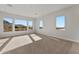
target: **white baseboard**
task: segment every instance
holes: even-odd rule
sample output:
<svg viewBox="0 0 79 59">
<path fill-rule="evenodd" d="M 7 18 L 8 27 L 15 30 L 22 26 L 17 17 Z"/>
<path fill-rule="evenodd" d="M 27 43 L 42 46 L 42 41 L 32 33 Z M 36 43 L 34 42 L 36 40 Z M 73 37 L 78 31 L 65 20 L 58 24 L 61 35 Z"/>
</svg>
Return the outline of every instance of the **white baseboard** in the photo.
<svg viewBox="0 0 79 59">
<path fill-rule="evenodd" d="M 65 40 L 71 41 L 74 42 L 79 43 L 79 40 L 70 39 L 70 38 L 63 37 L 59 36 L 61 37 L 55 36 L 53 37 L 59 38 Z"/>
<path fill-rule="evenodd" d="M 79 40 L 72 39 L 65 37 L 58 36 L 54 36 L 46 34 L 38 33 L 39 34 L 40 34 L 48 36 L 55 37 L 60 39 L 67 40 L 73 42 L 79 43 Z"/>
</svg>

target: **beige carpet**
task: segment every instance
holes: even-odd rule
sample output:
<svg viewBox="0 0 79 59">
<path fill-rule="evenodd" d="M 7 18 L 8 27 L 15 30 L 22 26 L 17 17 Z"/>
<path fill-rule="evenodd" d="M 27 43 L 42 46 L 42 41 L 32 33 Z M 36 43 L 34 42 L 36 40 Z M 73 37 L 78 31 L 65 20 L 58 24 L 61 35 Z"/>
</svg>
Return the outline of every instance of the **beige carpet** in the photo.
<svg viewBox="0 0 79 59">
<path fill-rule="evenodd" d="M 3 38 L 5 39 L 0 39 L 0 47 L 8 40 L 10 39 L 8 38 Z"/>
<path fill-rule="evenodd" d="M 9 43 L 7 43 L 1 51 L 1 53 L 10 54 L 62 54 L 75 53 L 79 53 L 79 43 L 77 43 L 65 40 L 56 38 L 43 35 L 39 34 L 32 34 L 28 35 L 14 37 L 12 38 Z"/>
<path fill-rule="evenodd" d="M 22 46 L 32 43 L 32 41 L 28 35 L 23 36 L 13 37 L 9 43 L 5 46 L 1 52 L 2 53 L 9 51 Z"/>
</svg>

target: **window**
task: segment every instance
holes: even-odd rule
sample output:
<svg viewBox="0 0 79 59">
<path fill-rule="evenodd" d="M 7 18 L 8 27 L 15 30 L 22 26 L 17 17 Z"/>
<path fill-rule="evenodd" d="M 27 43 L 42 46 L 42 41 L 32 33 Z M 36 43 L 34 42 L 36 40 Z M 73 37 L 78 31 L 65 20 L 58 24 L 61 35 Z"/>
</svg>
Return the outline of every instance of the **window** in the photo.
<svg viewBox="0 0 79 59">
<path fill-rule="evenodd" d="M 43 22 L 44 21 L 40 20 L 39 29 L 43 29 Z"/>
<path fill-rule="evenodd" d="M 3 26 L 4 32 L 8 32 L 13 30 L 14 27 L 15 29 L 15 31 L 25 31 L 30 29 L 31 31 L 33 28 L 33 24 L 32 20 L 19 19 L 17 18 L 13 21 L 14 20 L 10 17 L 5 17 L 3 21 Z"/>
<path fill-rule="evenodd" d="M 15 22 L 15 31 L 23 31 L 27 30 L 27 21 L 25 20 L 20 19 L 22 20 L 18 19 L 16 19 Z"/>
<path fill-rule="evenodd" d="M 56 29 L 60 29 L 64 30 L 65 26 L 65 16 L 57 16 L 56 19 Z"/>
<path fill-rule="evenodd" d="M 10 17 L 5 17 L 3 21 L 3 26 L 4 24 L 3 29 L 4 27 L 4 32 L 7 32 L 12 31 L 13 19 Z"/>
<path fill-rule="evenodd" d="M 31 20 L 29 20 L 28 23 L 28 29 L 33 29 L 33 24 Z"/>
</svg>

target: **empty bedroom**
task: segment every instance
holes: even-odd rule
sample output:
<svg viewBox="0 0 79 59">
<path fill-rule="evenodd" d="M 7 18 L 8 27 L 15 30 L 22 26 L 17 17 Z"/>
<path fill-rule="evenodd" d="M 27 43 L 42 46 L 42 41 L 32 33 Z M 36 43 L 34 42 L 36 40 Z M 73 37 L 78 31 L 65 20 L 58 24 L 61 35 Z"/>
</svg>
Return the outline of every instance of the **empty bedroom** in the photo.
<svg viewBox="0 0 79 59">
<path fill-rule="evenodd" d="M 0 54 L 78 54 L 79 52 L 79 5 L 77 4 L 0 4 Z"/>
</svg>

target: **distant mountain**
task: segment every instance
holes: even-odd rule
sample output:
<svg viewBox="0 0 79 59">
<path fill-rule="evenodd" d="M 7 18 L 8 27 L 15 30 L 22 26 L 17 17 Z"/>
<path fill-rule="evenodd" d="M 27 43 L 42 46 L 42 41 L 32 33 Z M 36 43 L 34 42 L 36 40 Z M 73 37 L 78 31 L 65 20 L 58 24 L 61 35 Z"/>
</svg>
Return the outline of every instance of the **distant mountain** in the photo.
<svg viewBox="0 0 79 59">
<path fill-rule="evenodd" d="M 16 27 L 14 28 L 26 28 L 28 27 L 20 24 L 18 24 L 14 26 Z"/>
<path fill-rule="evenodd" d="M 24 27 L 26 26 L 19 24 L 14 25 L 16 26 L 20 26 Z"/>
<path fill-rule="evenodd" d="M 5 20 L 3 21 L 4 23 L 4 25 L 11 25 L 13 24 Z"/>
<path fill-rule="evenodd" d="M 4 25 L 11 25 L 13 24 L 9 22 L 5 20 L 4 20 Z M 25 25 L 19 24 L 14 25 L 17 27 L 27 27 Z"/>
</svg>

